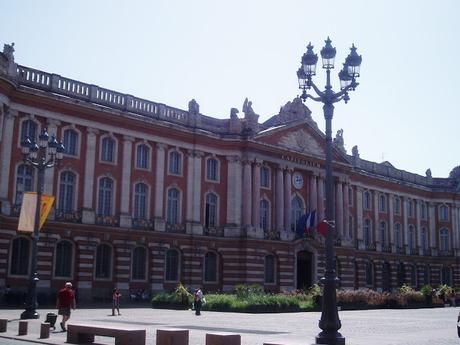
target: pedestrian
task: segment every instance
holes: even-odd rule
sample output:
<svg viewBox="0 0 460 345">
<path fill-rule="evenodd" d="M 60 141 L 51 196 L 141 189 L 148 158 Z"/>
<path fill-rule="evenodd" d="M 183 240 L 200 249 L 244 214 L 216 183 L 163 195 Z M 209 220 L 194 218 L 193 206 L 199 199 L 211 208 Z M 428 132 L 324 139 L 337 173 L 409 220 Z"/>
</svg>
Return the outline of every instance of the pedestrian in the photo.
<svg viewBox="0 0 460 345">
<path fill-rule="evenodd" d="M 197 290 L 196 288 L 194 295 L 194 299 L 195 315 L 201 315 L 200 311 L 201 311 L 203 296 L 202 290 L 199 287 Z"/>
<path fill-rule="evenodd" d="M 66 332 L 66 323 L 69 319 L 71 314 L 71 310 L 76 308 L 75 294 L 72 288 L 72 282 L 66 282 L 64 288 L 59 291 L 57 297 L 57 304 L 56 306 L 58 310 L 58 314 L 62 316 L 62 321 L 60 324 L 62 331 Z"/>
<path fill-rule="evenodd" d="M 121 294 L 118 289 L 119 288 L 114 288 L 112 292 L 112 316 L 115 316 L 115 308 L 117 311 L 119 316 L 120 314 L 119 306 L 119 302 L 121 295 Z"/>
</svg>

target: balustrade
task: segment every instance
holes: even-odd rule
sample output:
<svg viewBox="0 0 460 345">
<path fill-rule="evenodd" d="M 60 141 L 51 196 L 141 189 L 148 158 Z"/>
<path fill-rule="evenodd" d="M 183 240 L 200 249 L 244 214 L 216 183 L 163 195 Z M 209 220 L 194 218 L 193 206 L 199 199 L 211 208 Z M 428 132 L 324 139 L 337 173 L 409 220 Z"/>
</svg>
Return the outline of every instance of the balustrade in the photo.
<svg viewBox="0 0 460 345">
<path fill-rule="evenodd" d="M 114 216 L 106 215 L 96 215 L 95 223 L 99 225 L 104 225 L 118 227 L 120 223 L 120 220 L 118 215 Z"/>
<path fill-rule="evenodd" d="M 55 220 L 57 221 L 75 223 L 81 223 L 82 221 L 82 212 L 80 211 L 67 211 L 55 209 Z"/>
<path fill-rule="evenodd" d="M 136 218 L 132 218 L 132 227 L 138 229 L 149 230 L 153 230 L 154 225 L 154 221 L 152 219 Z"/>
</svg>

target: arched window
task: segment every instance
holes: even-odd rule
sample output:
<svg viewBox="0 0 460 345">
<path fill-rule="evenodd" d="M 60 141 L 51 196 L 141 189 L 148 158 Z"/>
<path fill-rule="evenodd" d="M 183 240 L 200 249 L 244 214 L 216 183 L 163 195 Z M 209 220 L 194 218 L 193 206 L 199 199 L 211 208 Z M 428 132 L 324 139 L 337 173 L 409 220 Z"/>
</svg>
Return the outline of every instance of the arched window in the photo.
<svg viewBox="0 0 460 345">
<path fill-rule="evenodd" d="M 115 142 L 111 137 L 107 136 L 102 139 L 101 148 L 101 160 L 105 162 L 114 162 L 115 154 Z"/>
<path fill-rule="evenodd" d="M 415 229 L 413 225 L 409 225 L 408 234 L 408 245 L 411 251 L 415 250 L 416 246 L 416 238 Z"/>
<path fill-rule="evenodd" d="M 175 151 L 171 151 L 169 154 L 169 165 L 168 170 L 170 174 L 174 174 L 177 175 L 181 174 L 181 156 L 179 152 Z"/>
<path fill-rule="evenodd" d="M 217 160 L 213 158 L 209 158 L 206 162 L 206 179 L 210 181 L 217 181 L 218 179 L 218 162 Z"/>
<path fill-rule="evenodd" d="M 369 287 L 373 287 L 373 281 L 374 283 L 373 274 L 373 264 L 370 262 L 366 262 L 365 267 L 365 276 L 366 286 Z"/>
<path fill-rule="evenodd" d="M 37 125 L 34 121 L 30 120 L 26 120 L 21 123 L 21 142 L 26 140 L 28 137 L 32 143 L 37 141 Z"/>
<path fill-rule="evenodd" d="M 267 200 L 263 199 L 260 202 L 260 228 L 264 230 L 265 231 L 267 231 L 269 227 L 269 203 Z"/>
<path fill-rule="evenodd" d="M 371 209 L 371 199 L 369 191 L 364 191 L 363 194 L 363 208 L 367 210 Z"/>
<path fill-rule="evenodd" d="M 16 182 L 16 187 L 15 204 L 20 205 L 22 204 L 23 192 L 33 191 L 34 179 L 34 174 L 33 167 L 25 164 L 18 165 L 17 171 Z"/>
<path fill-rule="evenodd" d="M 150 150 L 148 146 L 146 145 L 141 144 L 136 147 L 136 167 L 142 169 L 148 169 L 149 167 L 149 156 Z"/>
<path fill-rule="evenodd" d="M 76 178 L 75 174 L 69 171 L 65 171 L 60 174 L 59 189 L 59 193 L 58 210 L 65 213 L 74 211 L 74 201 L 76 186 L 75 187 L 76 182 Z"/>
<path fill-rule="evenodd" d="M 134 210 L 133 218 L 136 219 L 140 220 L 147 219 L 148 192 L 148 186 L 144 183 L 138 183 L 135 185 L 134 192 Z"/>
<path fill-rule="evenodd" d="M 215 228 L 217 225 L 217 205 L 218 199 L 216 194 L 212 193 L 208 193 L 206 194 L 205 215 L 205 226 L 207 229 L 211 228 Z"/>
<path fill-rule="evenodd" d="M 55 257 L 55 268 L 54 273 L 55 277 L 71 278 L 72 274 L 73 258 L 73 246 L 71 242 L 63 240 L 65 241 L 59 241 L 56 246 Z"/>
<path fill-rule="evenodd" d="M 217 280 L 217 254 L 214 252 L 208 252 L 205 254 L 204 261 L 204 280 L 207 282 L 216 282 Z"/>
<path fill-rule="evenodd" d="M 420 235 L 421 246 L 423 253 L 423 255 L 426 255 L 426 250 L 427 252 L 428 246 L 427 231 L 425 227 L 424 226 L 421 230 Z"/>
<path fill-rule="evenodd" d="M 78 133 L 73 129 L 67 129 L 64 131 L 63 140 L 63 144 L 65 148 L 65 154 L 73 156 L 77 156 L 78 154 Z"/>
<path fill-rule="evenodd" d="M 445 228 L 442 228 L 440 231 L 440 250 L 441 252 L 445 252 L 450 250 L 449 235 L 449 230 Z"/>
<path fill-rule="evenodd" d="M 296 196 L 292 199 L 291 206 L 291 231 L 295 231 L 297 223 L 304 212 L 304 206 L 302 201 L 300 197 Z"/>
<path fill-rule="evenodd" d="M 364 219 L 364 229 L 363 227 L 364 235 L 364 243 L 366 247 L 369 247 L 371 245 L 372 241 L 372 236 L 371 231 L 372 231 L 371 227 L 371 223 L 370 219 Z"/>
<path fill-rule="evenodd" d="M 112 249 L 109 245 L 105 244 L 101 244 L 97 246 L 96 253 L 95 274 L 95 278 L 100 279 L 110 279 L 112 270 Z"/>
<path fill-rule="evenodd" d="M 275 284 L 276 282 L 275 278 L 276 274 L 276 263 L 275 256 L 273 255 L 266 255 L 265 258 L 265 284 Z"/>
<path fill-rule="evenodd" d="M 270 173 L 269 168 L 264 166 L 265 167 L 261 167 L 260 172 L 260 183 L 261 187 L 269 188 L 270 186 Z"/>
<path fill-rule="evenodd" d="M 400 252 L 402 249 L 401 226 L 399 223 L 395 223 L 394 226 L 394 242 L 396 249 L 397 252 Z"/>
<path fill-rule="evenodd" d="M 385 212 L 386 210 L 386 200 L 385 195 L 381 194 L 379 196 L 379 212 Z"/>
<path fill-rule="evenodd" d="M 103 216 L 112 216 L 113 192 L 114 194 L 113 187 L 113 183 L 112 179 L 107 177 L 104 177 L 99 180 L 98 207 L 98 215 Z"/>
<path fill-rule="evenodd" d="M 421 202 L 420 209 L 421 215 L 421 219 L 426 219 L 427 212 L 426 211 L 426 204 L 425 202 Z"/>
<path fill-rule="evenodd" d="M 449 217 L 448 211 L 448 207 L 445 205 L 441 205 L 439 208 L 439 215 L 440 221 L 448 221 Z"/>
<path fill-rule="evenodd" d="M 147 256 L 147 249 L 141 246 L 137 246 L 139 247 L 135 247 L 132 253 L 132 268 L 131 266 L 132 278 L 134 280 L 145 280 L 146 278 Z"/>
<path fill-rule="evenodd" d="M 165 268 L 165 280 L 168 281 L 175 281 L 173 282 L 179 281 L 179 254 L 177 250 L 173 249 L 169 249 L 166 253 Z"/>
<path fill-rule="evenodd" d="M 399 215 L 401 212 L 401 201 L 399 197 L 397 196 L 395 196 L 393 200 L 394 202 L 394 213 Z"/>
<path fill-rule="evenodd" d="M 10 273 L 12 275 L 29 275 L 30 255 L 31 242 L 28 238 L 22 237 L 18 237 L 12 240 L 11 250 Z"/>
<path fill-rule="evenodd" d="M 383 221 L 381 221 L 380 224 L 380 239 L 381 245 L 383 248 L 387 246 L 387 238 L 386 223 Z"/>
</svg>

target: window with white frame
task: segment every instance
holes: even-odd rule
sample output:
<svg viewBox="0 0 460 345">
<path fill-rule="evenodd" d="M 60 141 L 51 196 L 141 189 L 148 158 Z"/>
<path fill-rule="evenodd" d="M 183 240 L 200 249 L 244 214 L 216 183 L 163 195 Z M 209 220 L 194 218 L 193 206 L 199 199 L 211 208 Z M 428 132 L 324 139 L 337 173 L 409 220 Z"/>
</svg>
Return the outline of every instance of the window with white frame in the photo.
<svg viewBox="0 0 460 345">
<path fill-rule="evenodd" d="M 65 154 L 72 156 L 77 156 L 78 154 L 78 134 L 76 130 L 72 129 L 66 129 L 64 132 L 63 139 L 63 143 L 65 150 Z"/>
<path fill-rule="evenodd" d="M 379 212 L 386 212 L 386 199 L 385 195 L 381 194 L 379 196 Z"/>
<path fill-rule="evenodd" d="M 139 144 L 136 148 L 136 168 L 143 169 L 148 169 L 149 167 L 149 163 L 150 149 L 147 145 L 143 144 Z"/>
<path fill-rule="evenodd" d="M 400 197 L 396 196 L 395 196 L 393 200 L 394 204 L 394 214 L 398 214 L 397 215 L 401 214 L 401 201 Z"/>
<path fill-rule="evenodd" d="M 217 159 L 213 158 L 210 158 L 206 160 L 206 179 L 209 181 L 218 181 L 218 163 Z"/>
<path fill-rule="evenodd" d="M 21 123 L 21 135 L 20 139 L 22 143 L 24 141 L 28 138 L 33 144 L 33 142 L 37 142 L 37 132 L 38 130 L 37 125 L 34 121 L 30 120 L 26 120 Z"/>
<path fill-rule="evenodd" d="M 62 212 L 66 213 L 74 211 L 75 207 L 75 203 L 74 198 L 75 200 L 76 182 L 76 177 L 74 173 L 70 171 L 65 171 L 60 174 L 59 191 L 58 210 Z"/>
<path fill-rule="evenodd" d="M 444 252 L 450 250 L 449 231 L 448 229 L 444 228 L 443 227 L 440 231 L 440 251 Z"/>
<path fill-rule="evenodd" d="M 260 202 L 260 228 L 264 230 L 264 231 L 268 231 L 269 229 L 269 203 L 267 200 L 263 199 Z"/>
<path fill-rule="evenodd" d="M 21 205 L 24 192 L 33 191 L 34 187 L 34 171 L 32 166 L 26 164 L 22 164 L 17 167 L 16 182 L 16 186 L 15 205 Z"/>
<path fill-rule="evenodd" d="M 207 282 L 216 282 L 217 280 L 217 254 L 214 252 L 210 251 L 205 254 L 204 263 L 204 280 Z"/>
<path fill-rule="evenodd" d="M 175 151 L 170 151 L 169 154 L 169 160 L 168 171 L 170 174 L 179 175 L 181 174 L 181 155 L 179 152 Z"/>
<path fill-rule="evenodd" d="M 131 272 L 131 276 L 132 280 L 145 280 L 146 278 L 146 272 L 148 259 L 147 258 L 147 249 L 141 246 L 138 246 L 133 249 L 132 255 Z"/>
<path fill-rule="evenodd" d="M 168 190 L 167 197 L 167 215 L 166 222 L 171 225 L 174 225 L 179 223 L 179 215 L 180 197 L 180 193 L 178 189 L 176 188 L 171 188 Z"/>
<path fill-rule="evenodd" d="M 180 257 L 178 251 L 174 249 L 170 249 L 166 252 L 165 267 L 165 280 L 168 281 L 175 281 L 173 282 L 179 281 L 179 261 Z"/>
<path fill-rule="evenodd" d="M 108 177 L 104 177 L 99 180 L 98 202 L 98 206 L 97 211 L 99 216 L 113 216 L 113 204 L 114 188 L 114 184 L 112 179 Z"/>
<path fill-rule="evenodd" d="M 115 162 L 115 140 L 108 136 L 106 136 L 102 139 L 101 144 L 101 161 L 105 162 L 109 162 L 111 163 Z"/>
<path fill-rule="evenodd" d="M 409 217 L 413 217 L 414 215 L 414 204 L 413 200 L 408 199 L 407 202 L 407 213 Z"/>
<path fill-rule="evenodd" d="M 301 198 L 297 196 L 296 196 L 292 199 L 291 206 L 291 230 L 295 232 L 297 224 L 304 211 L 304 207 L 303 202 Z"/>
<path fill-rule="evenodd" d="M 370 210 L 371 208 L 371 199 L 370 192 L 368 191 L 364 191 L 363 194 L 363 208 L 366 210 Z"/>
<path fill-rule="evenodd" d="M 260 170 L 260 183 L 261 187 L 268 188 L 270 187 L 270 171 L 268 167 L 264 166 L 262 166 Z"/>
<path fill-rule="evenodd" d="M 365 246 L 370 246 L 370 245 L 372 242 L 372 236 L 371 231 L 372 231 L 371 227 L 371 223 L 370 219 L 364 219 L 364 225 L 363 229 L 364 235 L 364 242 Z"/>
<path fill-rule="evenodd" d="M 55 263 L 54 272 L 54 276 L 57 277 L 67 278 L 71 278 L 72 274 L 73 256 L 73 245 L 70 241 L 62 240 L 56 244 L 55 256 L 54 265 Z"/>
<path fill-rule="evenodd" d="M 112 274 L 111 275 L 112 269 L 112 247 L 107 244 L 101 244 L 97 246 L 96 251 L 95 274 L 95 278 L 100 279 L 110 279 Z"/>
<path fill-rule="evenodd" d="M 140 219 L 144 220 L 147 219 L 148 196 L 148 186 L 144 183 L 140 182 L 135 184 L 134 191 L 134 201 L 133 218 L 136 219 Z"/>
<path fill-rule="evenodd" d="M 205 207 L 205 228 L 209 229 L 210 228 L 216 228 L 217 224 L 217 209 L 218 199 L 217 195 L 211 192 L 210 192 L 206 194 Z"/>
<path fill-rule="evenodd" d="M 448 206 L 446 205 L 441 205 L 439 208 L 439 217 L 440 221 L 448 221 L 449 217 L 448 212 Z"/>
<path fill-rule="evenodd" d="M 387 238 L 386 223 L 383 221 L 381 221 L 380 224 L 380 240 L 382 247 L 386 247 L 387 243 Z"/>
<path fill-rule="evenodd" d="M 27 238 L 20 236 L 22 237 L 17 237 L 12 240 L 11 245 L 10 273 L 12 275 L 20 275 L 27 276 L 29 273 L 31 243 L 31 240 Z"/>
<path fill-rule="evenodd" d="M 276 282 L 275 278 L 276 272 L 276 260 L 274 255 L 266 255 L 265 258 L 265 276 L 264 274 L 265 280 L 265 284 L 275 284 Z"/>
</svg>

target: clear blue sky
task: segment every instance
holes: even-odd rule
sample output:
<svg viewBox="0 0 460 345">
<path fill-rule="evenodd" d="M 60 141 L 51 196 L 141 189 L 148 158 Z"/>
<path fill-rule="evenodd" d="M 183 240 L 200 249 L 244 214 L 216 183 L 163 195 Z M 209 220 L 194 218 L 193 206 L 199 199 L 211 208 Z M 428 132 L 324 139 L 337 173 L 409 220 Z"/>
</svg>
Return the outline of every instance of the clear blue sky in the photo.
<svg viewBox="0 0 460 345">
<path fill-rule="evenodd" d="M 192 98 L 196 99 L 203 114 L 228 119 L 231 106 L 241 110 L 245 96 L 250 99 L 262 122 L 278 112 L 280 107 L 299 94 L 296 73 L 307 44 L 310 40 L 318 54 L 328 34 L 337 50 L 333 84 L 338 90 L 337 73 L 354 42 L 363 58 L 360 85 L 347 104 L 337 104 L 333 122 L 333 132 L 343 127 L 346 148 L 350 154 L 352 146 L 357 145 L 362 158 L 378 162 L 388 160 L 398 168 L 423 175 L 430 167 L 434 177 L 447 177 L 452 168 L 460 164 L 458 139 L 459 123 L 458 96 L 460 77 L 459 67 L 460 0 L 347 0 L 316 1 L 306 0 L 231 0 L 225 1 L 211 0 L 49 1 L 2 1 L 1 7 L 0 44 L 15 42 L 15 56 L 18 63 L 184 109 Z M 313 112 L 313 117 L 323 130 L 324 122 L 321 106 L 308 99 L 307 104 Z M 324 86 L 324 72 L 319 68 L 315 83 Z"/>
</svg>

